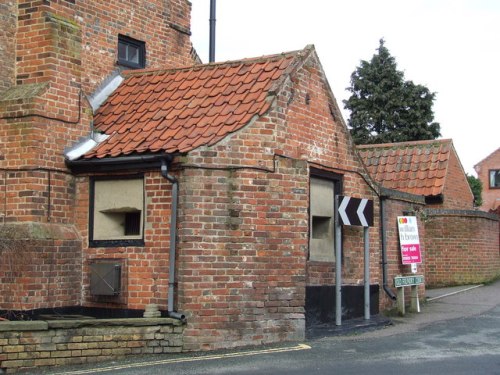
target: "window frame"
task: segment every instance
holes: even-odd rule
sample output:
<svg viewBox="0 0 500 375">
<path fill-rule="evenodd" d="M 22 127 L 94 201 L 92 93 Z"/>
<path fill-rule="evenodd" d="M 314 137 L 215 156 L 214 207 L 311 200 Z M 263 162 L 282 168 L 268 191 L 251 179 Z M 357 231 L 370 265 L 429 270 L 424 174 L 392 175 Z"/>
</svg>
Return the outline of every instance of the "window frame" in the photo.
<svg viewBox="0 0 500 375">
<path fill-rule="evenodd" d="M 145 179 L 143 174 L 135 174 L 133 175 L 100 176 L 93 176 L 89 177 L 89 231 L 88 236 L 89 247 L 93 248 L 98 247 L 145 247 L 144 232 L 146 221 L 146 210 Z M 129 180 L 137 180 L 139 179 L 143 179 L 142 202 L 142 226 L 140 230 L 140 234 L 141 238 L 134 238 L 126 239 L 128 238 L 106 239 L 94 239 L 95 211 L 95 196 L 96 192 L 95 185 L 95 181 L 106 181 Z"/>
<path fill-rule="evenodd" d="M 134 69 L 142 69 L 146 67 L 146 43 L 143 41 L 137 40 L 133 38 L 120 34 L 118 35 L 117 54 L 117 64 L 123 66 Z M 136 47 L 139 55 L 138 58 L 139 62 L 137 63 L 131 61 L 127 59 L 120 58 L 119 54 L 120 44 L 123 44 L 127 46 L 131 46 Z"/>
<path fill-rule="evenodd" d="M 493 173 L 500 174 L 500 169 L 490 169 L 488 172 L 488 185 L 489 189 L 500 189 L 500 185 L 496 186 L 495 186 L 491 184 L 492 180 L 492 176 L 490 175 Z"/>
</svg>

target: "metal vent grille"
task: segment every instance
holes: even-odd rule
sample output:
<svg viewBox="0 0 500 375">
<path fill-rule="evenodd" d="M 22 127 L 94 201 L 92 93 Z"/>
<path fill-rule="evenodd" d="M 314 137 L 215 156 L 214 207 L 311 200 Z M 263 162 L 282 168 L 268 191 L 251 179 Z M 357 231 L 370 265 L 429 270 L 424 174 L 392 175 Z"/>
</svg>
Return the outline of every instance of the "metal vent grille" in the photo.
<svg viewBox="0 0 500 375">
<path fill-rule="evenodd" d="M 116 296 L 120 294 L 121 286 L 121 265 L 114 262 L 97 262 L 90 264 L 90 291 L 91 295 L 100 296 Z"/>
</svg>

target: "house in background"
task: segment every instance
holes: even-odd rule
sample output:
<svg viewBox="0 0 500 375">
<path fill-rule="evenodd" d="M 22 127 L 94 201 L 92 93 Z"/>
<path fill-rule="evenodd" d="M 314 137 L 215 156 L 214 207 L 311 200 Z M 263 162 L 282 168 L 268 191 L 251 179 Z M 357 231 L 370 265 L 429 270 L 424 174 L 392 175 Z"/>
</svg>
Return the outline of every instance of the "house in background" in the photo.
<svg viewBox="0 0 500 375">
<path fill-rule="evenodd" d="M 497 211 L 500 204 L 500 148 L 499 148 L 493 152 L 474 166 L 474 167 L 479 179 L 482 183 L 482 197 L 483 203 L 480 208 L 485 211 Z"/>
<path fill-rule="evenodd" d="M 361 145 L 357 146 L 360 155 L 372 178 L 383 187 L 425 197 L 426 207 L 453 209 L 473 209 L 473 195 L 467 180 L 466 176 L 451 139 L 438 140 L 405 142 L 385 144 Z"/>
<path fill-rule="evenodd" d="M 424 263 L 421 268 L 425 271 L 426 286 L 430 287 L 485 282 L 493 279 L 500 274 L 500 259 L 498 235 L 498 216 L 480 211 L 473 208 L 473 196 L 465 173 L 450 139 L 387 144 L 363 145 L 357 147 L 361 157 L 372 178 L 385 189 L 389 189 L 424 198 L 424 205 L 413 204 L 412 214 L 418 215 L 421 223 L 421 238 L 425 246 Z M 391 255 L 398 244 L 396 239 L 386 251 Z M 394 221 L 396 214 L 383 221 L 388 228 L 392 228 L 387 220 Z"/>
</svg>

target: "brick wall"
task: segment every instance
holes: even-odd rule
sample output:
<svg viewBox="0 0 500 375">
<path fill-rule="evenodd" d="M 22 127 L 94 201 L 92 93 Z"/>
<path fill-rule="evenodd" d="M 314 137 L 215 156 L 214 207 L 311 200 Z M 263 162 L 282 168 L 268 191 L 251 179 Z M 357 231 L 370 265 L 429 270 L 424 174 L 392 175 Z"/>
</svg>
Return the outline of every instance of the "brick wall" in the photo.
<svg viewBox="0 0 500 375">
<path fill-rule="evenodd" d="M 225 348 L 303 338 L 304 330 L 305 260 L 307 244 L 307 186 L 308 180 L 307 167 L 304 162 L 278 158 L 274 161 L 268 159 L 266 164 L 255 168 L 208 170 L 201 168 L 187 170 L 181 180 L 180 200 L 181 204 L 179 243 L 179 308 L 188 315 L 185 343 L 185 350 Z M 200 152 L 200 157 L 206 154 L 206 161 L 216 154 L 211 152 Z M 251 163 L 266 159 L 250 154 L 252 158 Z M 231 148 L 238 153 L 236 143 Z M 241 152 L 246 147 L 243 143 L 240 147 Z"/>
<path fill-rule="evenodd" d="M 425 241 L 427 250 L 426 279 L 427 286 L 457 285 L 487 282 L 500 275 L 500 263 L 499 226 L 497 215 L 483 213 L 478 211 L 442 210 L 427 210 L 426 233 Z"/>
<path fill-rule="evenodd" d="M 35 223 L 23 224 L 0 225 L 0 255 L 2 259 L 0 266 L 0 292 L 1 298 L 0 310 L 18 310 L 72 306 L 78 305 L 80 300 L 81 282 L 81 240 L 72 226 L 67 226 Z"/>
<path fill-rule="evenodd" d="M 481 182 L 483 187 L 482 191 L 482 195 L 483 203 L 480 210 L 488 211 L 497 209 L 500 205 L 500 188 L 490 188 L 489 179 L 489 170 L 496 170 L 500 169 L 500 148 L 499 148 L 475 166 L 475 169 Z"/>
<path fill-rule="evenodd" d="M 426 266 L 429 261 L 424 239 L 428 234 L 422 219 L 422 210 L 424 206 L 424 201 L 422 197 L 392 191 L 384 198 L 384 231 L 387 260 L 387 286 L 396 296 L 397 290 L 394 286 L 394 276 L 407 275 L 411 274 L 410 266 L 402 264 L 402 259 L 401 254 L 397 221 L 397 216 L 415 216 L 417 217 L 422 263 L 417 266 L 418 274 L 426 274 Z M 381 291 L 380 298 L 380 308 L 383 310 L 394 308 L 396 304 L 386 293 Z M 419 286 L 419 296 L 425 296 L 425 285 Z M 406 294 L 409 299 L 409 293 Z"/>
<path fill-rule="evenodd" d="M 161 176 L 160 171 L 152 171 L 144 173 L 145 197 L 146 202 L 145 215 L 144 246 L 110 247 L 88 247 L 89 205 L 89 183 L 88 178 L 80 177 L 77 184 L 78 197 L 77 210 L 77 222 L 84 244 L 84 258 L 82 266 L 83 274 L 83 290 L 82 303 L 86 306 L 104 306 L 137 309 L 144 309 L 145 305 L 153 303 L 160 305 L 160 309 L 166 309 L 168 285 L 170 226 L 171 190 L 171 184 Z M 101 300 L 91 296 L 89 288 L 90 262 L 100 259 L 112 259 L 122 263 L 122 271 L 125 275 L 121 296 L 114 299 Z"/>
<path fill-rule="evenodd" d="M 331 283 L 332 275 L 318 276 L 322 268 L 335 266 L 309 264 L 307 270 L 308 234 L 309 166 L 343 174 L 345 194 L 374 198 L 374 194 L 368 183 L 356 154 L 350 146 L 350 140 L 339 116 L 334 99 L 329 96 L 318 61 L 313 55 L 289 82 L 283 92 L 279 93 L 273 110 L 247 127 L 231 135 L 218 145 L 193 151 L 178 164 L 182 170 L 180 177 L 179 262 L 179 309 L 188 315 L 185 344 L 186 350 L 223 348 L 304 338 L 305 282 Z M 359 228 L 345 229 L 345 253 L 351 266 L 345 268 L 346 283 L 358 284 L 362 278 L 363 266 L 358 260 L 364 232 Z M 371 267 L 373 283 L 378 283 L 379 274 L 378 230 L 371 229 Z"/>
<path fill-rule="evenodd" d="M 465 173 L 456 153 L 454 147 L 450 151 L 450 156 L 446 176 L 445 185 L 443 190 L 444 202 L 435 208 L 458 209 L 472 209 L 474 197 L 467 181 Z"/>
<path fill-rule="evenodd" d="M 171 353 L 181 352 L 183 343 L 183 333 L 184 327 L 180 321 L 166 318 L 151 319 L 138 318 L 132 319 L 97 320 L 63 320 L 20 322 L 3 322 L 0 326 L 0 369 L 10 373 L 20 369 L 29 369 L 60 365 L 74 365 L 114 359 L 131 355 Z"/>
<path fill-rule="evenodd" d="M 89 260 L 101 257 L 123 259 L 126 268 L 132 275 L 128 282 L 130 307 L 143 306 L 147 302 L 164 302 L 166 297 L 166 250 L 168 246 L 168 232 L 163 226 L 169 196 L 152 188 L 148 193 L 151 215 L 159 217 L 146 230 L 150 259 L 146 259 L 142 248 L 110 250 L 96 249 L 86 254 L 83 263 L 80 255 L 88 235 L 88 180 L 68 175 L 64 162 L 63 150 L 89 134 L 91 128 L 92 112 L 87 99 L 117 67 L 117 38 L 120 33 L 146 42 L 146 67 L 167 67 L 191 65 L 194 57 L 189 37 L 189 29 L 191 5 L 188 0 L 150 1 L 140 7 L 134 2 L 121 0 L 101 1 L 44 1 L 23 0 L 3 2 L 0 6 L 0 17 L 3 27 L 0 33 L 0 57 L 3 63 L 0 78 L 0 225 L 17 223 L 18 233 L 30 233 L 29 240 L 34 253 L 25 253 L 40 263 L 25 264 L 7 250 L 2 250 L 8 257 L 0 265 L 0 276 L 4 282 L 0 288 L 6 293 L 0 293 L 0 308 L 6 306 L 21 309 L 82 303 L 82 273 L 87 284 Z M 63 294 L 70 287 L 73 291 L 68 298 L 51 293 L 54 285 L 59 285 Z M 162 179 L 158 172 L 149 186 L 155 186 Z M 45 228 L 42 237 L 32 231 L 32 227 Z M 6 264 L 12 264 L 18 275 L 12 275 Z M 157 188 L 169 190 L 168 184 L 160 182 Z M 83 294 L 85 301 L 89 302 L 88 285 Z M 19 278 L 28 272 L 33 276 L 30 280 Z M 0 232 L 0 239 L 7 240 L 5 231 Z M 68 232 L 73 234 L 70 239 L 65 237 Z M 154 203 L 158 199 L 167 200 Z"/>
</svg>

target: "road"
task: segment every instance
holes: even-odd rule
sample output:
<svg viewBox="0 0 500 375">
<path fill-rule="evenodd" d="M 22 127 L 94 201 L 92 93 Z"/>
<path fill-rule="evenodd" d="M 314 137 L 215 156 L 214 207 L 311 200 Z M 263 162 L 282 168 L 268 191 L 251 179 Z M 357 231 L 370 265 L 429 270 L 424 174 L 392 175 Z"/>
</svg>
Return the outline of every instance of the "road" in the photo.
<svg viewBox="0 0 500 375">
<path fill-rule="evenodd" d="M 327 337 L 321 337 L 303 342 L 248 350 L 187 355 L 143 357 L 84 367 L 54 369 L 43 374 L 135 374 L 153 375 L 160 374 L 192 375 L 199 374 L 235 374 L 239 375 L 260 374 L 416 374 L 454 374 L 483 374 L 500 375 L 500 307 L 499 300 L 500 282 L 465 294 L 425 305 L 421 314 L 394 320 L 396 325 L 361 334 Z"/>
</svg>

